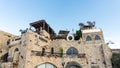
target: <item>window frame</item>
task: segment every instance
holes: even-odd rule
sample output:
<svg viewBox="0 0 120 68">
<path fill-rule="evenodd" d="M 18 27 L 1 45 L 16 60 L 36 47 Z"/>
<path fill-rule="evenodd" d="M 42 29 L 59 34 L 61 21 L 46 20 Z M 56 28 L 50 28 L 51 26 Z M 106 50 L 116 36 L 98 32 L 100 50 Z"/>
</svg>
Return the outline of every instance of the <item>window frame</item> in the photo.
<svg viewBox="0 0 120 68">
<path fill-rule="evenodd" d="M 95 35 L 94 41 L 95 40 L 101 40 L 100 36 L 99 35 Z"/>
<path fill-rule="evenodd" d="M 90 37 L 89 34 L 86 38 L 86 41 L 92 41 L 91 35 Z"/>
<path fill-rule="evenodd" d="M 69 56 L 74 55 L 78 56 L 78 51 L 75 47 L 71 47 L 67 49 L 66 54 L 67 55 Z"/>
</svg>

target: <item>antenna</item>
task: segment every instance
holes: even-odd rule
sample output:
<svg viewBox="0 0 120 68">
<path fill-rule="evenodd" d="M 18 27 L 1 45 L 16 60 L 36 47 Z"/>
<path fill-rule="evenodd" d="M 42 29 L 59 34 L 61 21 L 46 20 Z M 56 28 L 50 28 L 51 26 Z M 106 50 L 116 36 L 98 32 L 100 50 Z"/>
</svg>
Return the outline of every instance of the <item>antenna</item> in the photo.
<svg viewBox="0 0 120 68">
<path fill-rule="evenodd" d="M 72 30 L 72 33 L 74 33 L 74 27 Z"/>
</svg>

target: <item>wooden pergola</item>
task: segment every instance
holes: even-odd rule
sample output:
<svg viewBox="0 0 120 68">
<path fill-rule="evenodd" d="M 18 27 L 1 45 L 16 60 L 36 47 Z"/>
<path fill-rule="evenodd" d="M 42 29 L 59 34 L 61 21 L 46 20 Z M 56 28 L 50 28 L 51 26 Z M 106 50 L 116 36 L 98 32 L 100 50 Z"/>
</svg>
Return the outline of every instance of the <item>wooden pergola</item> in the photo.
<svg viewBox="0 0 120 68">
<path fill-rule="evenodd" d="M 30 23 L 30 27 L 31 26 L 33 27 L 37 30 L 35 31 L 39 33 L 41 29 L 41 28 L 47 31 L 50 35 L 55 36 L 56 34 L 53 29 L 49 26 L 45 20 L 40 20 L 32 23 Z"/>
</svg>

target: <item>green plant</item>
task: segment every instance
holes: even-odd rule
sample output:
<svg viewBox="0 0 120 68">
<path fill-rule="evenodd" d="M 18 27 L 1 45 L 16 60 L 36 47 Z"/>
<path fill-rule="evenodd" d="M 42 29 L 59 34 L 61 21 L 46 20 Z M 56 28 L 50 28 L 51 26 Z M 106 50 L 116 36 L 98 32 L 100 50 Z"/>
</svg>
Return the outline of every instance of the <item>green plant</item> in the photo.
<svg viewBox="0 0 120 68">
<path fill-rule="evenodd" d="M 82 36 L 82 34 L 81 30 L 77 30 L 79 31 L 76 31 L 76 35 L 75 40 L 79 40 Z"/>
<path fill-rule="evenodd" d="M 111 61 L 112 61 L 112 64 L 113 68 L 120 68 L 120 53 L 113 53 Z"/>
<path fill-rule="evenodd" d="M 4 60 L 4 55 L 2 55 L 1 57 L 0 55 L 0 60 Z"/>
<path fill-rule="evenodd" d="M 63 48 L 60 48 L 60 57 L 64 56 L 63 55 Z"/>
</svg>

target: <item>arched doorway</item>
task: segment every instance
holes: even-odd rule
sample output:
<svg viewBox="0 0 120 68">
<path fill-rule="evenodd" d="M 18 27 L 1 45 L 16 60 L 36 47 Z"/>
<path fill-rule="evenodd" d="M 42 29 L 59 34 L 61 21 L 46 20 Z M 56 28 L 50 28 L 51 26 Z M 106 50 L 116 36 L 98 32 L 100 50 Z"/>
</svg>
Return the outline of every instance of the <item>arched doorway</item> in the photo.
<svg viewBox="0 0 120 68">
<path fill-rule="evenodd" d="M 47 62 L 48 63 L 44 63 L 37 66 L 34 68 L 58 68 L 56 66 L 52 64 Z"/>
<path fill-rule="evenodd" d="M 80 64 L 76 62 L 72 61 L 73 62 L 68 62 L 66 66 L 66 68 L 82 68 Z"/>
</svg>

